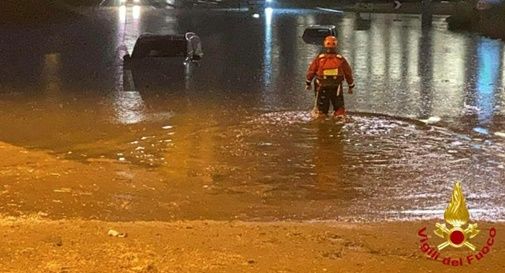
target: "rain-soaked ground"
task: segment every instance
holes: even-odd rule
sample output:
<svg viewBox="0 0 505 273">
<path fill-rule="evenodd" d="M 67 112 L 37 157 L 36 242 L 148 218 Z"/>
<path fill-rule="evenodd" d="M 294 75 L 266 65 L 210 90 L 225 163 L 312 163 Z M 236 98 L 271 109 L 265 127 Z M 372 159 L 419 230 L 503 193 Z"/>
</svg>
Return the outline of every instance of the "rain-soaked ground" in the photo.
<svg viewBox="0 0 505 273">
<path fill-rule="evenodd" d="M 161 202 L 194 202 L 205 208 L 200 199 L 227 202 L 214 210 L 208 206 L 201 215 L 180 214 L 188 218 L 294 219 L 317 220 L 344 219 L 407 219 L 442 216 L 455 180 L 461 181 L 473 218 L 492 220 L 505 220 L 505 129 L 504 108 L 505 52 L 503 42 L 467 33 L 448 32 L 443 17 L 435 17 L 432 28 L 422 30 L 419 16 L 374 14 L 358 17 L 354 14 L 292 9 L 267 9 L 256 18 L 240 10 L 182 10 L 161 6 L 128 4 L 124 6 L 106 5 L 94 10 L 81 10 L 83 17 L 63 24 L 37 27 L 0 27 L 0 141 L 32 149 L 47 151 L 60 157 L 85 162 L 98 159 L 108 159 L 163 175 L 165 179 L 211 177 L 190 200 L 156 189 L 155 196 L 126 194 L 128 199 Z M 311 119 L 309 112 L 313 105 L 313 94 L 304 91 L 304 76 L 307 65 L 318 51 L 317 47 L 304 44 L 301 38 L 304 28 L 312 24 L 335 24 L 338 29 L 340 51 L 352 65 L 357 83 L 354 95 L 346 95 L 346 104 L 351 113 L 351 122 L 345 124 Z M 131 51 L 138 35 L 145 32 L 168 34 L 188 31 L 198 32 L 203 42 L 205 55 L 200 65 L 186 70 L 170 61 L 152 60 L 128 70 L 123 69 L 121 58 L 127 50 Z M 184 184 L 170 191 L 186 192 Z M 166 219 L 166 215 L 160 213 L 153 218 Z M 69 208 L 75 215 L 80 216 L 78 209 Z M 134 219 L 145 219 L 140 212 Z M 14 198 L 8 202 L 23 202 Z"/>
</svg>

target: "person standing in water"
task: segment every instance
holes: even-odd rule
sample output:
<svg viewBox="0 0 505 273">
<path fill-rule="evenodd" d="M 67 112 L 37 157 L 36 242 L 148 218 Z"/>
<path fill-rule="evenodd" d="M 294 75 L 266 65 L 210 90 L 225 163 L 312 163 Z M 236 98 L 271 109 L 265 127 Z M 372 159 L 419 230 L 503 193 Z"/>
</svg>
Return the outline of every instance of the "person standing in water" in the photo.
<svg viewBox="0 0 505 273">
<path fill-rule="evenodd" d="M 204 54 L 203 53 L 200 37 L 193 32 L 189 31 L 187 31 L 185 35 L 185 37 L 188 43 L 187 44 L 187 59 L 185 59 L 189 62 L 194 61 L 200 61 L 202 58 Z"/>
<path fill-rule="evenodd" d="M 317 116 L 327 116 L 331 103 L 334 111 L 333 116 L 336 118 L 345 118 L 346 113 L 345 109 L 343 91 L 343 84 L 344 78 L 347 83 L 349 88 L 347 93 L 352 94 L 354 86 L 354 81 L 351 68 L 345 58 L 336 52 L 337 40 L 335 36 L 327 36 L 324 40 L 323 44 L 324 48 L 323 52 L 316 57 L 309 66 L 306 76 L 306 90 L 311 90 L 311 84 L 315 77 L 315 86 L 317 106 Z"/>
</svg>

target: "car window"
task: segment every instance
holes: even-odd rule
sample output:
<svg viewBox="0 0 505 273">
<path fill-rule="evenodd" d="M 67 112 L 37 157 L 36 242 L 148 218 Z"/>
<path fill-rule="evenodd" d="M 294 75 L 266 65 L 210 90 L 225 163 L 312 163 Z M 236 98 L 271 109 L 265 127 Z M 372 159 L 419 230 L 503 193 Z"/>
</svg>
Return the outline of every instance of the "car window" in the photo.
<svg viewBox="0 0 505 273">
<path fill-rule="evenodd" d="M 149 39 L 139 39 L 134 47 L 132 55 L 133 58 L 154 57 L 182 57 L 186 56 L 187 52 L 187 42 L 185 39 L 177 40 L 170 40 L 163 37 L 149 37 Z"/>
<path fill-rule="evenodd" d="M 321 44 L 323 40 L 326 36 L 333 35 L 331 30 L 327 28 L 307 28 L 304 32 L 302 38 L 306 43 L 313 44 Z"/>
</svg>

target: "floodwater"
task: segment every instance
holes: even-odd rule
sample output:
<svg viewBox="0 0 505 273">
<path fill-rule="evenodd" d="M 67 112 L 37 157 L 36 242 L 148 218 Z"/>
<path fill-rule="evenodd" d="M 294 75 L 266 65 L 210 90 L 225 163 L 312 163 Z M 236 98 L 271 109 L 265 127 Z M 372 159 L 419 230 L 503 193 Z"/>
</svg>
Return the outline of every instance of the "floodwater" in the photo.
<svg viewBox="0 0 505 273">
<path fill-rule="evenodd" d="M 0 141 L 36 150 L 43 150 L 62 158 L 85 162 L 96 159 L 107 159 L 162 175 L 166 180 L 205 177 L 202 184 L 172 186 L 169 193 L 160 188 L 151 196 L 126 193 L 131 200 L 149 200 L 150 204 L 185 201 L 189 211 L 177 214 L 179 218 L 227 219 L 360 220 L 440 218 L 449 200 L 454 181 L 461 181 L 473 219 L 505 220 L 505 125 L 504 112 L 505 50 L 503 42 L 467 33 L 448 32 L 443 17 L 435 17 L 431 29 L 422 29 L 420 16 L 323 12 L 319 10 L 269 9 L 259 12 L 259 17 L 238 9 L 183 10 L 162 6 L 129 4 L 124 6 L 108 5 L 91 10 L 80 10 L 82 16 L 63 24 L 35 27 L 0 27 Z M 301 36 L 305 27 L 312 24 L 334 24 L 338 27 L 340 51 L 353 67 L 357 86 L 353 95 L 345 95 L 352 121 L 345 124 L 311 119 L 309 112 L 313 105 L 313 95 L 303 90 L 306 66 L 320 49 L 303 43 Z M 144 32 L 167 34 L 181 33 L 187 30 L 197 32 L 202 38 L 205 55 L 201 64 L 186 69 L 169 61 L 151 60 L 130 70 L 123 69 L 121 57 L 132 48 L 137 37 Z M 150 214 L 126 212 L 113 219 L 169 219 L 161 210 Z M 68 208 L 70 216 L 94 217 L 77 209 Z M 114 196 L 119 193 L 109 192 L 102 195 Z"/>
</svg>

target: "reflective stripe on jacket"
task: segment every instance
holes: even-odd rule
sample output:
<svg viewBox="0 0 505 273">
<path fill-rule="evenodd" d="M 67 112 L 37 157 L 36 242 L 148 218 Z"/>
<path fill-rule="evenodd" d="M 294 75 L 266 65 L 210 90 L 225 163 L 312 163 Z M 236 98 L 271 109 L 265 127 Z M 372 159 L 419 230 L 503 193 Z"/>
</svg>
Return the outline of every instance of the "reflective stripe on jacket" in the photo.
<svg viewBox="0 0 505 273">
<path fill-rule="evenodd" d="M 307 84 L 310 84 L 315 77 L 319 80 L 323 80 L 326 78 L 334 78 L 335 75 L 341 82 L 344 77 L 346 81 L 350 87 L 354 87 L 354 82 L 351 67 L 343 56 L 335 53 L 321 53 L 313 60 L 308 69 L 306 77 Z"/>
</svg>

